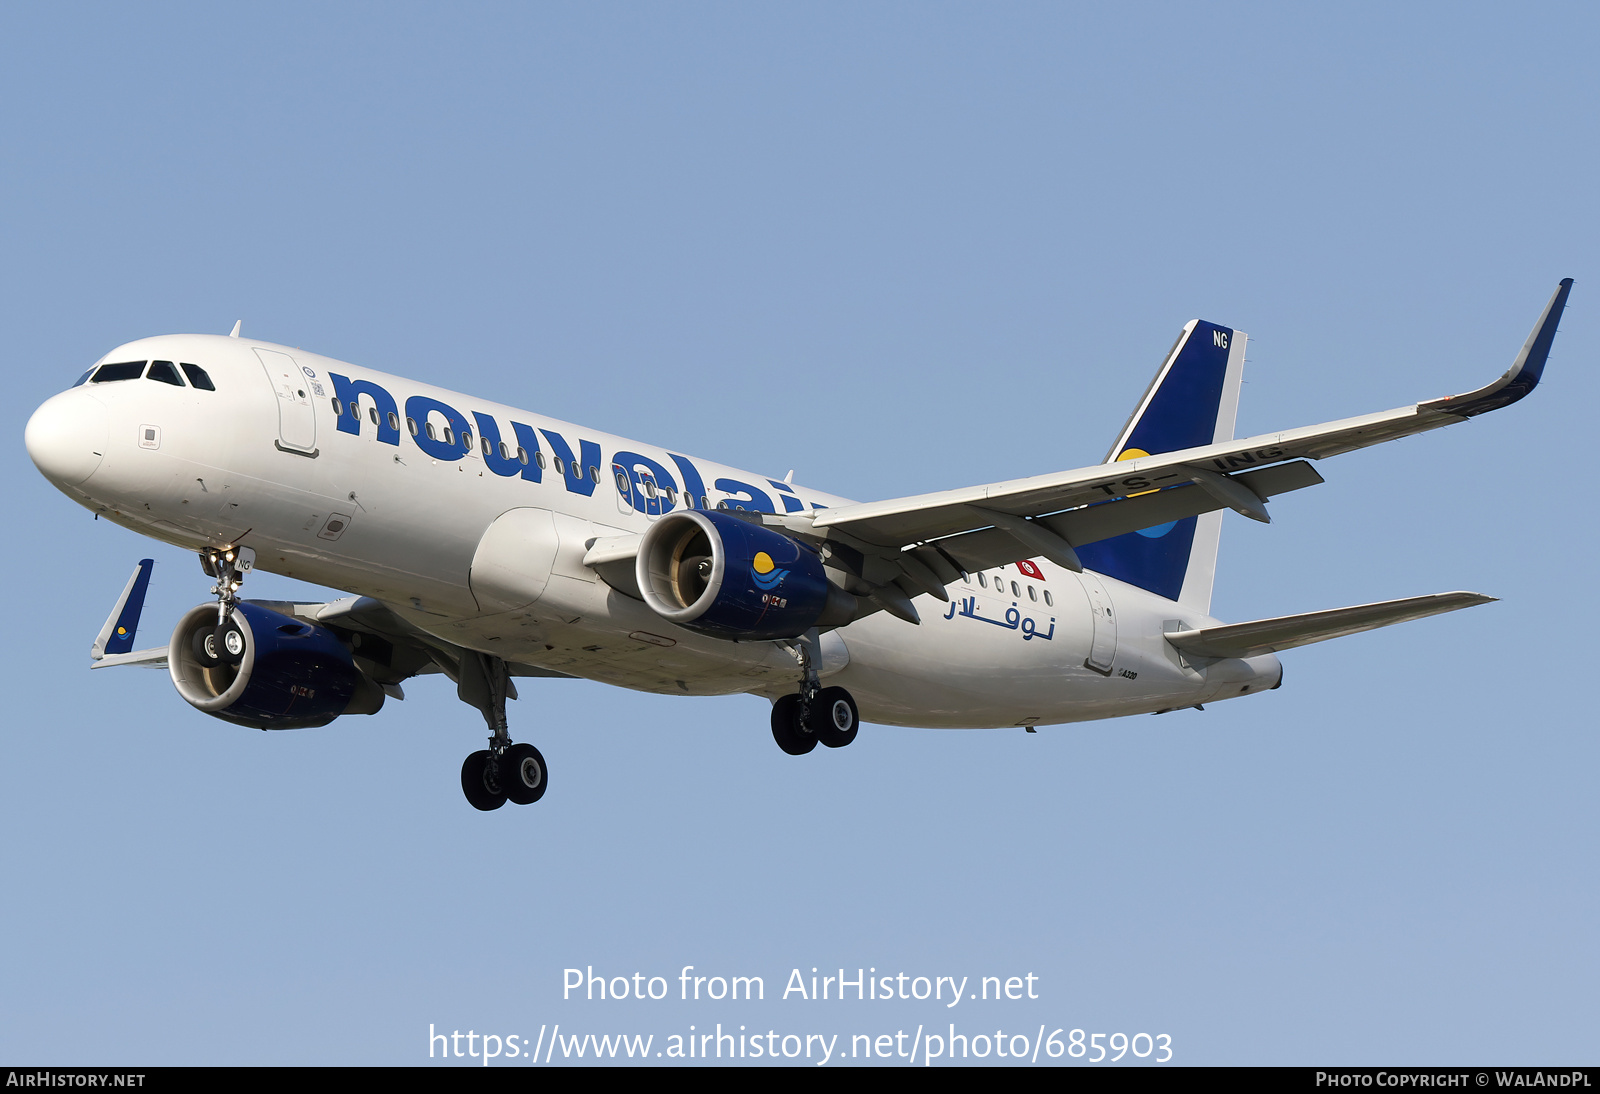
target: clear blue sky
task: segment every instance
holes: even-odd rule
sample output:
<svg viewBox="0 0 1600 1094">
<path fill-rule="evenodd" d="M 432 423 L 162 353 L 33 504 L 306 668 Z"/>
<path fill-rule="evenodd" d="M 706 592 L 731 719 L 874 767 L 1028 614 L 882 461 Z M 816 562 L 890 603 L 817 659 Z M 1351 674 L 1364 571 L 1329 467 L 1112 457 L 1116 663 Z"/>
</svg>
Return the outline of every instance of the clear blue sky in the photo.
<svg viewBox="0 0 1600 1094">
<path fill-rule="evenodd" d="M 1594 518 L 1582 475 L 1596 405 L 1598 15 L 1591 5 L 408 5 L 7 5 L 0 15 L 0 309 L 7 351 L 4 565 L 11 588 L 0 784 L 0 1061 L 22 1063 L 426 1063 L 428 1026 L 534 1037 L 540 1028 L 667 1035 L 724 1026 L 850 1035 L 928 1029 L 1167 1033 L 1183 1063 L 1595 1063 L 1597 1025 Z M 1227 518 L 1215 612 L 1239 620 L 1434 591 L 1479 589 L 1500 603 L 1286 654 L 1282 690 L 1198 711 L 1013 733 L 865 728 L 851 749 L 794 760 L 773 746 L 760 700 L 651 698 L 581 682 L 526 682 L 512 724 L 550 759 L 553 788 L 539 806 L 481 816 L 462 801 L 456 773 L 483 725 L 440 678 L 415 682 L 405 703 L 314 731 L 254 734 L 191 711 L 160 672 L 87 670 L 87 646 L 138 557 L 158 559 L 144 639 L 155 641 L 209 587 L 192 558 L 91 518 L 37 476 L 21 445 L 27 414 L 114 345 L 145 335 L 230 328 L 751 468 L 869 500 L 1096 462 L 1183 322 L 1199 316 L 1252 334 L 1240 431 L 1295 427 L 1477 387 L 1507 367 L 1559 277 L 1578 279 L 1544 386 L 1525 403 L 1467 425 L 1322 463 L 1328 484 L 1275 501 L 1272 527 Z M 1037 974 L 1038 1001 L 821 1004 L 777 999 L 792 968 L 968 976 Z M 562 1002 L 563 968 L 764 976 L 761 1004 Z M 255 596 L 319 595 L 263 574 Z"/>
</svg>

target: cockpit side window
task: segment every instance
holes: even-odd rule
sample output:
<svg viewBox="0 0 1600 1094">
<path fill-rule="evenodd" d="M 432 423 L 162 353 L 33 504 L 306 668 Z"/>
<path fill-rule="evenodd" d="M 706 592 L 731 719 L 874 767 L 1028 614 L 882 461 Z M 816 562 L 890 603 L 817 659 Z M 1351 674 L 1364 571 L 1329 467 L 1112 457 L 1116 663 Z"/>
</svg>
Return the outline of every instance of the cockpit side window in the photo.
<svg viewBox="0 0 1600 1094">
<path fill-rule="evenodd" d="M 212 391 L 216 390 L 214 385 L 206 371 L 194 364 L 182 362 L 181 367 L 193 387 L 200 390 Z"/>
<path fill-rule="evenodd" d="M 156 360 L 151 363 L 145 378 L 149 380 L 153 380 L 179 387 L 185 386 L 172 361 Z"/>
<path fill-rule="evenodd" d="M 91 382 L 98 384 L 102 383 L 136 379 L 143 374 L 146 362 L 141 360 L 136 362 L 118 363 L 101 365 L 95 372 Z"/>
</svg>

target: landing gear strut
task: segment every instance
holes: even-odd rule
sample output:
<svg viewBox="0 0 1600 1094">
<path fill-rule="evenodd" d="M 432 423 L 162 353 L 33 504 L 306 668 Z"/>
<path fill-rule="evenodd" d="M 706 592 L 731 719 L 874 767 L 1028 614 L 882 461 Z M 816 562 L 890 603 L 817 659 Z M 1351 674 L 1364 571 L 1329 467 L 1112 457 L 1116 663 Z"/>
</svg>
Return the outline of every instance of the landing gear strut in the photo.
<svg viewBox="0 0 1600 1094">
<path fill-rule="evenodd" d="M 853 697 L 842 687 L 821 687 L 817 667 L 817 653 L 820 643 L 818 631 L 814 629 L 795 642 L 782 644 L 795 659 L 803 675 L 798 693 L 782 696 L 774 703 L 771 714 L 772 733 L 778 746 L 789 755 L 803 755 L 813 750 L 818 742 L 833 748 L 843 747 L 855 740 L 859 727 L 859 714 Z"/>
<path fill-rule="evenodd" d="M 218 623 L 212 631 L 197 630 L 192 640 L 192 652 L 203 667 L 212 668 L 222 665 L 238 666 L 244 658 L 246 641 L 244 632 L 231 618 L 243 580 L 253 568 L 256 555 L 252 548 L 231 546 L 205 549 L 199 556 L 203 572 L 217 580 L 211 591 L 217 597 Z"/>
<path fill-rule="evenodd" d="M 481 711 L 490 729 L 489 748 L 472 753 L 464 762 L 461 773 L 462 789 L 470 804 L 482 811 L 496 810 L 508 800 L 516 804 L 531 804 L 541 799 L 547 787 L 547 769 L 541 753 L 531 744 L 513 744 L 509 736 L 505 703 L 517 695 L 506 662 L 495 656 L 468 650 L 463 652 L 459 667 L 458 697 Z"/>
</svg>

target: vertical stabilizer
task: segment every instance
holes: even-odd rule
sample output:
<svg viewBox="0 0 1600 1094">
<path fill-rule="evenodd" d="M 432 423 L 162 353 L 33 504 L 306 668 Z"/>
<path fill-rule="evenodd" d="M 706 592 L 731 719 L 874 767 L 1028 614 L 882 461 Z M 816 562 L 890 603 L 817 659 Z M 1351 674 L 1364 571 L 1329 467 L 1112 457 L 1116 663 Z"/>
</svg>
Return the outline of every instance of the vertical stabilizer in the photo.
<svg viewBox="0 0 1600 1094">
<path fill-rule="evenodd" d="M 1247 334 L 1196 319 L 1187 324 L 1107 456 L 1107 463 L 1233 440 Z M 1149 528 L 1077 548 L 1086 568 L 1147 590 L 1202 613 L 1209 613 L 1222 516 L 1219 511 Z"/>
</svg>

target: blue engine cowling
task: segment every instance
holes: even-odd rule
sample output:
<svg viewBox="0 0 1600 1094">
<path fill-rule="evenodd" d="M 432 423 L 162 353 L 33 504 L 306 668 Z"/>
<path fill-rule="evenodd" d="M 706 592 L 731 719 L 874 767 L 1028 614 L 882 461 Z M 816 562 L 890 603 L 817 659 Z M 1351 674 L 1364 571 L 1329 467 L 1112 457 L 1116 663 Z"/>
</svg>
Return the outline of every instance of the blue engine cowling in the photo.
<svg viewBox="0 0 1600 1094">
<path fill-rule="evenodd" d="M 810 545 L 773 530 L 719 511 L 691 510 L 668 514 L 652 525 L 641 541 L 635 564 L 637 584 L 646 603 L 664 619 L 691 630 L 721 638 L 758 640 L 797 637 L 820 623 L 832 625 L 848 622 L 855 610 L 855 599 L 827 579 L 819 552 Z"/>
<path fill-rule="evenodd" d="M 246 639 L 242 658 L 237 665 L 202 666 L 193 649 L 196 633 L 213 630 L 218 624 L 216 605 L 203 605 L 188 612 L 179 622 L 169 645 L 169 673 L 181 697 L 199 710 L 235 724 L 264 729 L 292 729 L 324 726 L 342 714 L 375 713 L 382 705 L 384 692 L 354 665 L 350 652 L 333 632 L 249 602 L 239 602 L 231 616 Z"/>
</svg>

